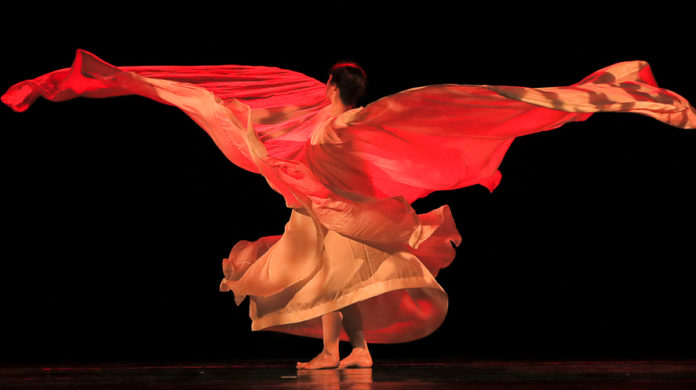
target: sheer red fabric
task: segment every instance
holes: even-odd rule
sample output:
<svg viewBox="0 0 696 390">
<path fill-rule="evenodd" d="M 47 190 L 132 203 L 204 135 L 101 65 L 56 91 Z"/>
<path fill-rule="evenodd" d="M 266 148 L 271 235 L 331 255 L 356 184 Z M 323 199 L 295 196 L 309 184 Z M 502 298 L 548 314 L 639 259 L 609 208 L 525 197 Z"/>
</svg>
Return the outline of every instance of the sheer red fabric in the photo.
<svg viewBox="0 0 696 390">
<path fill-rule="evenodd" d="M 641 61 L 622 62 L 597 71 L 572 86 L 543 88 L 481 85 L 433 85 L 404 91 L 330 118 L 324 84 L 297 72 L 275 68 L 231 65 L 217 66 L 157 66 L 115 67 L 80 49 L 72 66 L 14 85 L 2 97 L 2 101 L 16 111 L 24 111 L 40 96 L 57 102 L 80 96 L 98 98 L 135 94 L 181 108 L 209 134 L 224 154 L 237 166 L 263 175 L 271 187 L 284 196 L 287 206 L 295 210 L 283 236 L 267 237 L 254 242 L 241 241 L 223 262 L 222 291 L 233 290 L 238 304 L 249 295 L 253 330 L 267 329 L 321 338 L 320 315 L 357 302 L 362 312 L 368 342 L 401 342 L 423 337 L 438 328 L 447 311 L 447 295 L 433 277 L 451 263 L 461 239 L 447 206 L 419 216 L 409 204 L 433 192 L 480 184 L 493 191 L 502 179 L 498 167 L 515 137 L 558 128 L 569 121 L 583 121 L 596 112 L 633 112 L 685 129 L 696 128 L 696 112 L 686 99 L 671 91 L 657 87 L 648 64 Z"/>
</svg>

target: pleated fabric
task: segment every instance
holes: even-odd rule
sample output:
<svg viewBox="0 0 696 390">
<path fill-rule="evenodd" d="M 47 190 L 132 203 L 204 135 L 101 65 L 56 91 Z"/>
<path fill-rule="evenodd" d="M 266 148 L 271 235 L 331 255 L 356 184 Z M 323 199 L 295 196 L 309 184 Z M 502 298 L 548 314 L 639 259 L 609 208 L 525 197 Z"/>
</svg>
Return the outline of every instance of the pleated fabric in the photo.
<svg viewBox="0 0 696 390">
<path fill-rule="evenodd" d="M 2 97 L 2 101 L 16 111 L 24 111 L 40 96 L 57 102 L 80 96 L 98 98 L 135 94 L 180 108 L 207 132 L 230 161 L 244 169 L 261 174 L 293 210 L 283 235 L 238 242 L 224 261 L 220 291 L 233 291 L 237 305 L 249 296 L 252 330 L 269 330 L 321 338 L 321 315 L 355 303 L 361 311 L 367 342 L 390 343 L 419 339 L 435 331 L 446 317 L 448 298 L 434 277 L 454 260 L 455 248 L 462 241 L 447 205 L 425 214 L 416 214 L 410 203 L 433 192 L 480 184 L 493 191 L 502 179 L 498 167 L 515 137 L 558 128 L 569 121 L 583 121 L 596 112 L 630 112 L 649 116 L 673 126 L 688 129 L 696 127 L 696 112 L 686 99 L 658 86 L 646 61 L 621 62 L 600 70 L 571 86 L 544 88 L 480 85 L 434 85 L 406 90 L 331 118 L 323 83 L 296 72 L 276 68 L 232 65 L 210 66 L 147 66 L 115 67 L 80 49 L 72 66 L 14 85 Z"/>
</svg>

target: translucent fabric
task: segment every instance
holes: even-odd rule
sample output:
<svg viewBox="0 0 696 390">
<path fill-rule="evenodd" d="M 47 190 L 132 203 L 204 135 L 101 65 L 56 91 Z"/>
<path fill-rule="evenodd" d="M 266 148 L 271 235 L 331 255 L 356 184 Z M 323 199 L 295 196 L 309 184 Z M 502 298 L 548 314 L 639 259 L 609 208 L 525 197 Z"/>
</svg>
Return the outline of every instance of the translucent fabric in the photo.
<svg viewBox="0 0 696 390">
<path fill-rule="evenodd" d="M 631 112 L 646 115 L 671 125 L 687 129 L 696 127 L 696 112 L 683 97 L 657 86 L 647 62 L 622 62 L 600 70 L 571 86 L 544 88 L 480 85 L 433 85 L 403 91 L 331 118 L 324 84 L 296 72 L 274 68 L 230 65 L 219 66 L 115 67 L 80 49 L 72 66 L 14 85 L 1 99 L 16 111 L 25 111 L 39 95 L 56 102 L 81 96 L 98 98 L 134 94 L 179 107 L 206 131 L 225 155 L 237 166 L 263 175 L 273 189 L 281 194 L 293 212 L 283 235 L 238 242 L 224 261 L 221 291 L 233 291 L 238 305 L 249 295 L 252 330 L 271 330 L 321 338 L 321 315 L 356 303 L 362 314 L 367 342 L 385 343 L 410 341 L 428 335 L 440 326 L 447 313 L 447 295 L 434 277 L 451 263 L 461 239 L 447 205 L 422 215 L 414 212 L 410 203 L 433 192 L 480 184 L 493 191 L 502 178 L 498 167 L 515 137 L 557 128 L 570 121 L 583 121 L 596 112 Z"/>
</svg>

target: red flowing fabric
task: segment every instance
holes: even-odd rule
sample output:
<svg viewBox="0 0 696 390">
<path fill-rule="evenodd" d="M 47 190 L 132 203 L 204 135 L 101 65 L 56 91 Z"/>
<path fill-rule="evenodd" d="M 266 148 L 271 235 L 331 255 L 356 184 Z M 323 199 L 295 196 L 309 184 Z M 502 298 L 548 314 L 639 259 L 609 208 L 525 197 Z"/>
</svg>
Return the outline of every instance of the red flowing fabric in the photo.
<svg viewBox="0 0 696 390">
<path fill-rule="evenodd" d="M 284 235 L 237 243 L 223 263 L 222 291 L 234 291 L 237 304 L 249 295 L 253 330 L 272 330 L 321 338 L 321 315 L 356 302 L 362 313 L 368 342 L 401 342 L 423 337 L 439 327 L 447 311 L 447 295 L 433 277 L 453 260 L 460 238 L 447 205 L 426 214 L 416 214 L 409 204 L 433 192 L 480 184 L 493 191 L 502 179 L 498 167 L 515 137 L 558 128 L 569 121 L 583 121 L 596 112 L 630 112 L 649 116 L 673 126 L 688 129 L 696 128 L 696 113 L 687 100 L 672 91 L 659 88 L 646 61 L 621 62 L 597 71 L 572 86 L 543 88 L 481 85 L 432 85 L 401 92 L 331 118 L 323 83 L 296 72 L 275 68 L 231 65 L 217 66 L 153 66 L 115 67 L 80 49 L 72 66 L 14 85 L 2 97 L 2 101 L 16 111 L 24 111 L 40 96 L 56 102 L 81 96 L 99 98 L 136 94 L 182 109 L 207 132 L 230 161 L 240 167 L 263 175 L 271 187 L 284 196 L 287 206 L 294 210 Z"/>
</svg>

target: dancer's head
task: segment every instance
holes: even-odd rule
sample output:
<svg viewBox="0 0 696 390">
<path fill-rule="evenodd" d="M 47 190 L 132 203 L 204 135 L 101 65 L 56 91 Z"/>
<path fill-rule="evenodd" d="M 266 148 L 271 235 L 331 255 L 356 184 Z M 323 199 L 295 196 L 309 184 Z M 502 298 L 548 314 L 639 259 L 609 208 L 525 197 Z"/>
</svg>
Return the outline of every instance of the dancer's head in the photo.
<svg viewBox="0 0 696 390">
<path fill-rule="evenodd" d="M 346 106 L 351 107 L 355 107 L 361 98 L 365 95 L 366 87 L 366 76 L 364 70 L 358 65 L 352 62 L 338 62 L 329 70 L 329 80 L 327 83 L 327 88 L 336 87 L 338 89 L 341 102 Z"/>
</svg>

